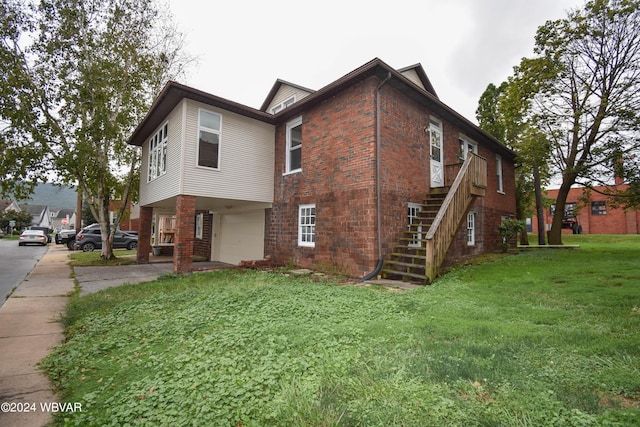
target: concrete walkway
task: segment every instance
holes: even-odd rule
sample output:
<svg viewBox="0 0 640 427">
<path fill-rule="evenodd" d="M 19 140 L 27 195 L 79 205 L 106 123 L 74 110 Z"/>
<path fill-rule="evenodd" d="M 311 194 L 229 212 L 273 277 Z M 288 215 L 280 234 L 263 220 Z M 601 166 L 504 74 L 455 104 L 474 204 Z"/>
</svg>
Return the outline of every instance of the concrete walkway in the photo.
<svg viewBox="0 0 640 427">
<path fill-rule="evenodd" d="M 68 263 L 68 252 L 67 248 L 51 246 L 39 262 L 0 309 L 0 426 L 23 427 L 44 426 L 52 420 L 51 407 L 47 409 L 46 405 L 57 401 L 48 379 L 40 370 L 37 365 L 39 361 L 50 353 L 51 348 L 64 340 L 63 325 L 58 321 L 65 311 L 69 293 L 74 290 L 74 283 L 71 277 L 72 270 Z"/>
</svg>

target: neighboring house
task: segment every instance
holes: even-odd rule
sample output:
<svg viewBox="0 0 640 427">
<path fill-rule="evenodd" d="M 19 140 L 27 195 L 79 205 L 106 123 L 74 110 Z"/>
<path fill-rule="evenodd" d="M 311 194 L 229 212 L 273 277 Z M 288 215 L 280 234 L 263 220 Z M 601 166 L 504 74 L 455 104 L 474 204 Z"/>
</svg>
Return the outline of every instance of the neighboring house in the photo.
<svg viewBox="0 0 640 427">
<path fill-rule="evenodd" d="M 52 230 L 52 212 L 50 211 L 48 206 L 42 205 L 24 205 L 22 210 L 27 212 L 33 217 L 31 226 L 46 227 Z"/>
<path fill-rule="evenodd" d="M 138 231 L 138 226 L 139 206 L 128 201 L 127 206 L 124 211 L 123 216 L 118 226 L 120 230 L 134 231 Z M 111 200 L 109 204 L 109 215 L 111 224 L 115 223 L 115 216 L 122 205 L 122 199 L 118 199 L 116 200 Z"/>
<path fill-rule="evenodd" d="M 143 168 L 141 172 L 138 263 L 148 262 L 152 242 L 174 256 L 175 272 L 191 271 L 193 254 L 232 264 L 269 257 L 276 263 L 337 270 L 356 277 L 377 275 L 430 282 L 443 262 L 447 263 L 500 247 L 498 227 L 503 218 L 515 215 L 514 153 L 440 101 L 420 64 L 396 70 L 377 58 L 317 91 L 277 80 L 259 110 L 169 81 L 128 143 L 142 147 Z"/>
<path fill-rule="evenodd" d="M 566 202 L 565 211 L 568 217 L 562 232 L 566 234 L 574 233 L 574 229 L 586 234 L 640 234 L 640 210 L 625 210 L 621 208 L 612 208 L 609 203 L 605 194 L 608 189 L 606 186 L 597 186 L 591 192 L 582 187 L 572 188 L 569 192 Z M 544 222 L 548 232 L 551 226 L 555 212 L 555 203 L 544 211 Z M 546 191 L 546 197 L 553 200 L 557 199 L 558 189 Z M 531 221 L 532 225 L 532 232 L 537 233 L 537 217 L 534 216 Z M 618 178 L 615 186 L 625 190 L 626 185 Z M 575 227 L 572 227 L 574 219 L 575 216 Z"/>
<path fill-rule="evenodd" d="M 0 199 L 0 212 L 13 211 L 20 212 L 21 210 L 20 206 L 15 201 L 8 199 Z"/>
<path fill-rule="evenodd" d="M 70 230 L 75 228 L 76 215 L 74 209 L 60 209 L 53 212 L 53 215 L 51 227 L 56 231 L 65 230 Z"/>
</svg>

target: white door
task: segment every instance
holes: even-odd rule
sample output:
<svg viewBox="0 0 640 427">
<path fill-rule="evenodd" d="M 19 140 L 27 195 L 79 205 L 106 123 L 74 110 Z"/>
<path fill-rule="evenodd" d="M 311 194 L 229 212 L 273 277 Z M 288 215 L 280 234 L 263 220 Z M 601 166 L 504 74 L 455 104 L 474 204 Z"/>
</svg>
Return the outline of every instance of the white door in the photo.
<svg viewBox="0 0 640 427">
<path fill-rule="evenodd" d="M 220 226 L 218 231 L 219 257 L 219 261 L 232 264 L 237 264 L 244 260 L 248 261 L 253 260 L 261 260 L 264 256 L 264 226 L 265 220 L 264 211 L 256 211 L 252 212 L 233 214 L 225 214 L 220 216 Z"/>
<path fill-rule="evenodd" d="M 432 118 L 430 121 L 430 159 L 431 181 L 431 187 L 444 187 L 443 145 L 443 140 L 442 123 Z"/>
</svg>

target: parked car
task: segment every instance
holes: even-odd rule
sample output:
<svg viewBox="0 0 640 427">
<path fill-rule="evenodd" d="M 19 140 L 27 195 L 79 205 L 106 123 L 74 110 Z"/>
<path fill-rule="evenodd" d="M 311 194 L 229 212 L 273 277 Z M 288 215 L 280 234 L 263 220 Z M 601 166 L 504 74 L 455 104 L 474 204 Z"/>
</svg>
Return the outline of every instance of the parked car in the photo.
<svg viewBox="0 0 640 427">
<path fill-rule="evenodd" d="M 43 230 L 37 229 L 32 229 L 28 230 L 24 230 L 19 237 L 19 243 L 18 241 L 19 246 L 23 246 L 29 244 L 39 244 L 45 246 L 48 242 L 47 236 Z"/>
<path fill-rule="evenodd" d="M 75 237 L 74 249 L 78 250 L 79 249 L 85 252 L 91 252 L 97 249 L 101 249 L 102 242 L 101 231 L 99 227 L 95 228 L 86 228 L 81 230 Z M 113 241 L 113 248 L 125 248 L 129 250 L 137 249 L 138 236 L 120 231 L 119 229 L 115 231 Z"/>
<path fill-rule="evenodd" d="M 71 230 L 63 230 L 59 232 L 55 236 L 55 240 L 56 244 L 61 244 L 66 245 L 71 250 L 73 250 L 75 242 L 76 230 L 75 229 Z"/>
<path fill-rule="evenodd" d="M 55 240 L 56 244 L 63 244 L 67 246 L 69 250 L 74 250 L 75 242 L 77 232 L 74 228 L 73 230 L 64 230 L 56 234 Z M 85 230 L 94 229 L 99 229 L 100 225 L 98 223 L 94 223 L 84 228 Z"/>
<path fill-rule="evenodd" d="M 51 237 L 50 230 L 48 227 L 31 226 L 27 228 L 29 229 L 27 230 L 39 230 L 43 231 L 43 232 L 47 238 L 47 243 L 51 243 L 52 239 Z"/>
</svg>

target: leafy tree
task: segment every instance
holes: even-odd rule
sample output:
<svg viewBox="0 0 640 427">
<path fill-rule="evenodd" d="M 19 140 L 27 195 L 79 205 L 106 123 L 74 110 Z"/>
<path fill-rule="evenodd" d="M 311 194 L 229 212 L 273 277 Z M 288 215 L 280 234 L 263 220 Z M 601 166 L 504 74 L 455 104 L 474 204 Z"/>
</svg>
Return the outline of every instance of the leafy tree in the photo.
<svg viewBox="0 0 640 427">
<path fill-rule="evenodd" d="M 610 183 L 615 175 L 631 177 L 632 185 L 626 194 L 611 187 L 610 195 L 625 205 L 633 206 L 633 194 L 637 195 L 640 118 L 640 0 L 593 0 L 587 2 L 584 9 L 570 12 L 567 18 L 548 22 L 539 28 L 536 36 L 535 59 L 528 60 L 530 70 L 545 69 L 548 73 L 539 74 L 537 91 L 532 103 L 533 118 L 551 145 L 553 165 L 561 175 L 562 180 L 556 202 L 556 212 L 564 212 L 569 189 L 577 183 L 588 187 Z M 555 215 L 549 237 L 550 244 L 561 244 L 562 215 Z"/>
<path fill-rule="evenodd" d="M 9 211 L 0 211 L 0 227 L 5 233 L 9 233 L 9 221 L 16 221 L 14 228 L 14 230 L 20 230 L 25 228 L 31 226 L 33 218 L 28 212 L 8 210 Z"/>
<path fill-rule="evenodd" d="M 476 114 L 480 127 L 513 149 L 516 153 L 516 216 L 518 220 L 524 220 L 529 214 L 535 198 L 536 211 L 539 213 L 538 218 L 542 221 L 542 185 L 549 179 L 549 172 L 546 166 L 548 155 L 548 146 L 545 136 L 537 128 L 530 115 L 530 101 L 535 91 L 526 67 L 516 67 L 514 76 L 497 87 L 493 84 L 489 84 L 479 101 L 479 105 Z M 539 223 L 538 244 L 545 244 L 544 225 Z M 527 233 L 520 233 L 520 244 L 529 244 Z"/>
<path fill-rule="evenodd" d="M 135 195 L 135 181 L 139 168 L 139 151 L 126 144 L 126 139 L 148 110 L 153 96 L 167 79 L 181 73 L 188 60 L 181 54 L 182 38 L 173 27 L 167 15 L 161 15 L 153 0 L 44 0 L 38 3 L 21 0 L 0 0 L 0 120 L 6 124 L 0 135 L 0 171 L 3 177 L 0 186 L 1 193 L 25 194 L 30 192 L 35 182 L 53 176 L 62 183 L 77 185 L 84 194 L 93 215 L 101 225 L 103 258 L 112 258 L 113 231 L 110 226 L 108 211 L 110 196 L 116 192 L 122 194 L 125 200 Z"/>
<path fill-rule="evenodd" d="M 83 203 L 82 206 L 82 223 L 86 226 L 97 222 L 88 203 Z"/>
</svg>

